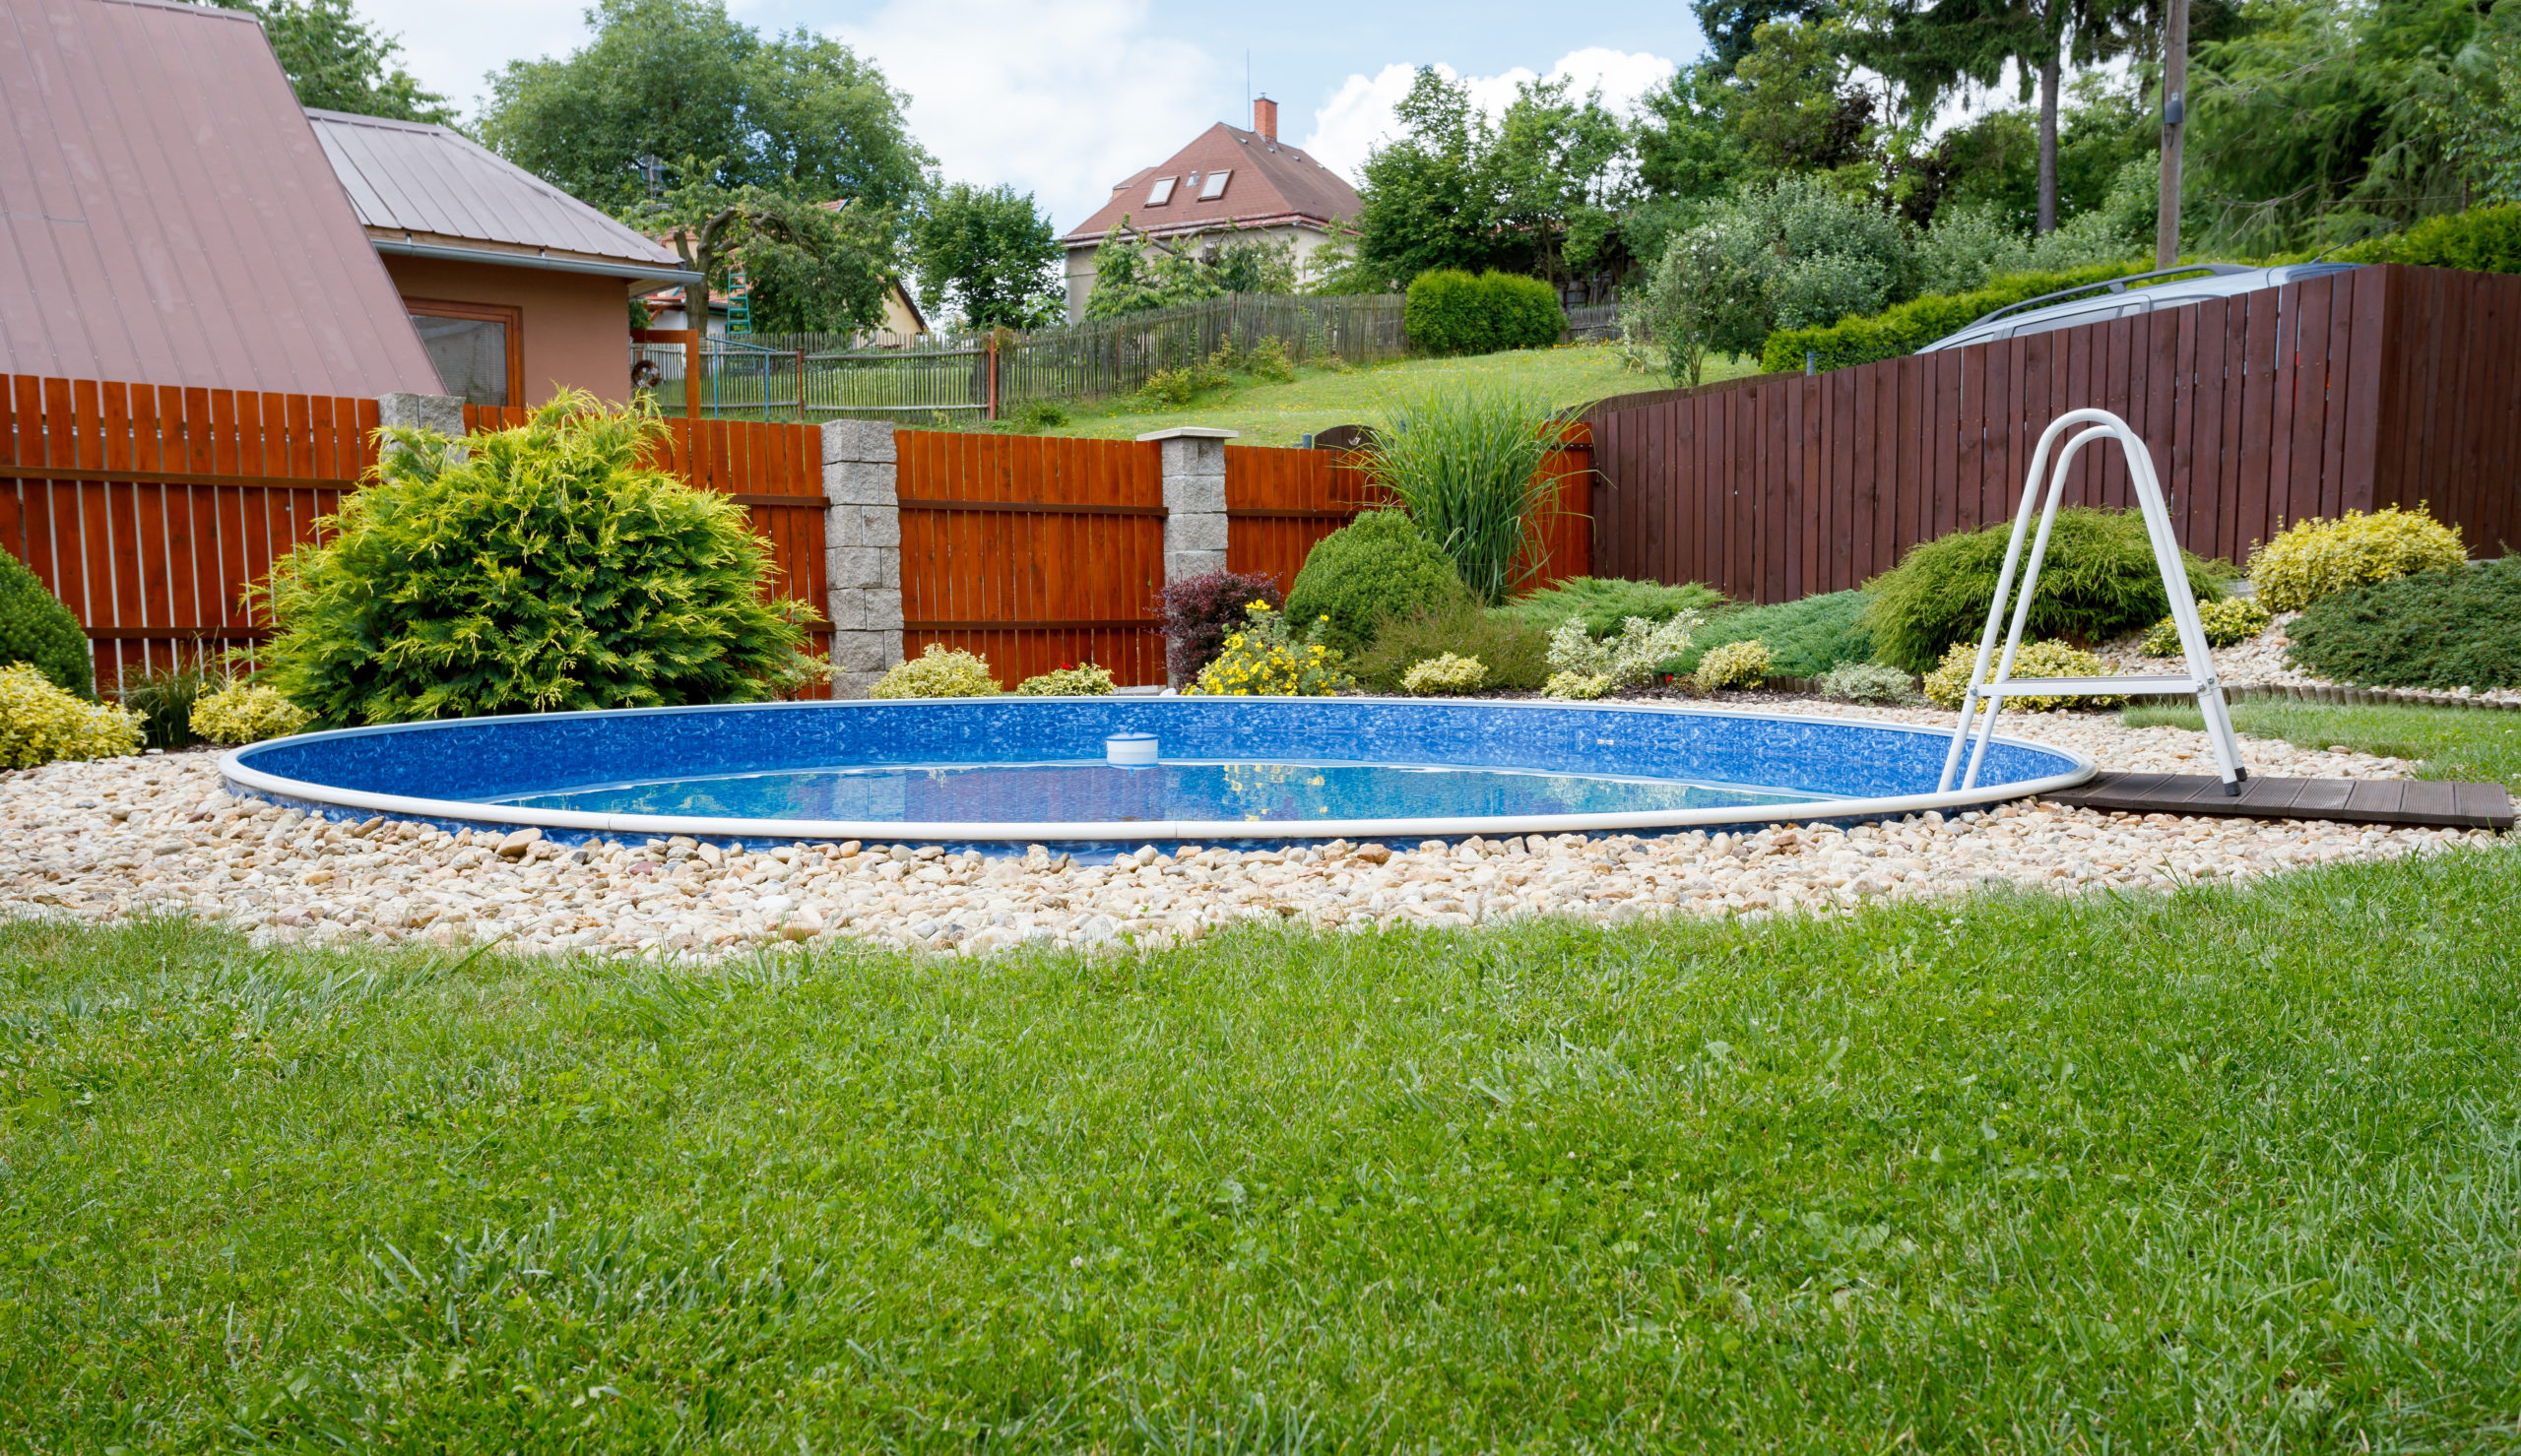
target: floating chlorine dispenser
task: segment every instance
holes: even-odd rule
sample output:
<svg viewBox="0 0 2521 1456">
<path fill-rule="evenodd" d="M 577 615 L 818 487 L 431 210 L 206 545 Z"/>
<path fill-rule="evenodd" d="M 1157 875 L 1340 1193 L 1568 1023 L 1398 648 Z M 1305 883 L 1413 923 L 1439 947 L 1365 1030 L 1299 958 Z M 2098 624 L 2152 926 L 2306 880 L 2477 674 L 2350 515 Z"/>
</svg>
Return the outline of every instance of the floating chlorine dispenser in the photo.
<svg viewBox="0 0 2521 1456">
<path fill-rule="evenodd" d="M 1155 734 L 1141 731 L 1127 731 L 1109 735 L 1106 739 L 1107 762 L 1114 767 L 1138 768 L 1155 766 L 1158 760 L 1158 743 Z"/>
</svg>

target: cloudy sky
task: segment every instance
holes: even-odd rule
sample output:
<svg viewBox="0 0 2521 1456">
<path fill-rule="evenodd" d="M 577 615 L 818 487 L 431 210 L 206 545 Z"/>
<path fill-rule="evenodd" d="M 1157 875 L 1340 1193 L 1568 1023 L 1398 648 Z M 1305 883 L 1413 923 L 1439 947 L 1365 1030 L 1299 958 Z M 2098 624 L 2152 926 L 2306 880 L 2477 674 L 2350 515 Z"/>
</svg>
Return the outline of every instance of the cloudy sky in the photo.
<svg viewBox="0 0 2521 1456">
<path fill-rule="evenodd" d="M 911 99 L 911 127 L 950 179 L 1011 184 L 1035 194 L 1063 229 L 1084 220 L 1120 178 L 1162 159 L 1213 121 L 1245 122 L 1246 53 L 1253 89 L 1281 102 L 1280 134 L 1349 175 L 1390 124 L 1390 107 L 1422 63 L 1470 80 L 1483 104 L 1503 105 L 1519 80 L 1568 73 L 1622 104 L 1705 49 L 1686 4 L 1606 0 L 1566 12 L 1523 4 L 1283 0 L 1271 5 L 1184 4 L 1150 0 L 729 0 L 732 13 L 764 31 L 806 27 L 831 34 L 875 60 Z M 585 39 L 584 0 L 356 0 L 361 13 L 402 39 L 409 69 L 471 112 L 479 105 L 485 75 L 514 58 L 565 54 Z"/>
</svg>

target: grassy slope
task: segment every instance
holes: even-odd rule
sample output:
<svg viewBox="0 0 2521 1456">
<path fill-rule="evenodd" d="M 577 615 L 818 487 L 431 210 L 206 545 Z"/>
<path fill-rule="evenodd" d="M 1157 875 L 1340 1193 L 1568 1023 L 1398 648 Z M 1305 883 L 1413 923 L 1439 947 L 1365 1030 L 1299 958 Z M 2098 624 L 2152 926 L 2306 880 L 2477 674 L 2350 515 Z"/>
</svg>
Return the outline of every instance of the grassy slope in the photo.
<svg viewBox="0 0 2521 1456">
<path fill-rule="evenodd" d="M 2340 745 L 2359 751 L 2422 761 L 2421 776 L 2428 779 L 2503 783 L 2521 794 L 2521 713 L 2418 707 L 2314 705 L 2258 701 L 2233 704 L 2230 709 L 2236 731 L 2257 737 L 2279 738 L 2302 747 L 2323 748 Z M 2126 710 L 2125 721 L 2136 726 L 2170 725 L 2199 730 L 2203 722 L 2195 707 L 2147 707 Z"/>
<path fill-rule="evenodd" d="M 1855 920 L 1299 939 L 1255 933 L 1145 959 L 773 960 L 706 973 L 589 964 L 271 951 L 191 927 L 0 928 L 0 1426 L 38 1450 L 380 1443 L 406 1449 L 2439 1449 L 2495 1443 L 2521 1398 L 2520 988 L 2506 956 L 2521 898 L 2521 855 L 2507 849 L 2295 876 L 2253 890 L 2068 901 L 2018 895 L 1871 911 Z"/>
<path fill-rule="evenodd" d="M 1069 423 L 1050 433 L 1104 438 L 1128 438 L 1158 429 L 1193 424 L 1240 430 L 1240 444 L 1294 446 L 1304 435 L 1345 423 L 1373 422 L 1389 400 L 1451 381 L 1485 376 L 1511 378 L 1544 392 L 1555 405 L 1574 405 L 1612 395 L 1667 387 L 1664 377 L 1622 370 L 1612 345 L 1588 345 L 1458 358 L 1407 360 L 1340 373 L 1306 369 L 1292 383 L 1276 384 L 1242 379 L 1233 387 L 1181 410 L 1148 411 L 1131 397 L 1077 407 Z M 1754 360 L 1712 360 L 1707 374 L 1710 381 L 1754 372 Z"/>
</svg>

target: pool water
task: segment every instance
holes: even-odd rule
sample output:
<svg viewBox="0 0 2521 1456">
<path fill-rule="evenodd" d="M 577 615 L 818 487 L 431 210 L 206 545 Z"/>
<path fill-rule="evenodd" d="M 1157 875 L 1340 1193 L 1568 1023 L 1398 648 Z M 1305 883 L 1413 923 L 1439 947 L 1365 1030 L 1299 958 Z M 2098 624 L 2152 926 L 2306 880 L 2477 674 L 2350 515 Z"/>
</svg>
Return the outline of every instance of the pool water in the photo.
<svg viewBox="0 0 2521 1456">
<path fill-rule="evenodd" d="M 1344 763 L 1167 761 L 1149 768 L 1116 768 L 1100 762 L 846 767 L 691 777 L 585 787 L 485 800 L 481 802 L 591 813 L 909 823 L 1006 823 L 1292 821 L 1394 817 L 1444 818 L 1642 812 L 1819 801 L 1835 796 L 1680 780 L 1480 768 L 1419 767 Z"/>
</svg>

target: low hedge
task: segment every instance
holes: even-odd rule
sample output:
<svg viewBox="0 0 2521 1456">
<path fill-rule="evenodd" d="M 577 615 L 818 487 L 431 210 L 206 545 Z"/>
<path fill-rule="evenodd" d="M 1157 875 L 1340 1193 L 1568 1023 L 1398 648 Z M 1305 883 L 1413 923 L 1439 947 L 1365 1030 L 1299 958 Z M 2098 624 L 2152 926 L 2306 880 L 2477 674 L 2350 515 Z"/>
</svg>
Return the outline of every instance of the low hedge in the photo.
<svg viewBox="0 0 2521 1456">
<path fill-rule="evenodd" d="M 2472 209 L 2428 219 L 2400 233 L 2370 239 L 2327 253 L 2328 260 L 2363 263 L 2394 263 L 2450 268 L 2489 273 L 2521 273 L 2521 204 Z"/>
<path fill-rule="evenodd" d="M 2288 626 L 2290 662 L 2305 670 L 2357 685 L 2429 689 L 2521 687 L 2521 557 L 2506 557 L 2479 564 L 2419 573 L 2331 595 L 2312 604 Z"/>
<path fill-rule="evenodd" d="M 1844 319 L 1835 325 L 1772 332 L 1762 348 L 1762 368 L 1769 372 L 1804 370 L 1808 350 L 1820 370 L 1837 369 L 1907 354 L 1972 323 L 1995 309 L 2059 290 L 2150 271 L 2150 261 L 2098 264 L 2067 271 L 2006 275 L 1991 280 L 1982 287 L 1969 292 L 1921 297 L 1873 315 Z"/>
<path fill-rule="evenodd" d="M 1433 354 L 1480 354 L 1507 349 L 1548 348 L 1558 343 L 1567 321 L 1556 291 L 1545 280 L 1492 271 L 1475 276 L 1461 270 L 1429 270 L 1411 283 L 1405 298 L 1404 327 L 1411 346 Z"/>
</svg>

